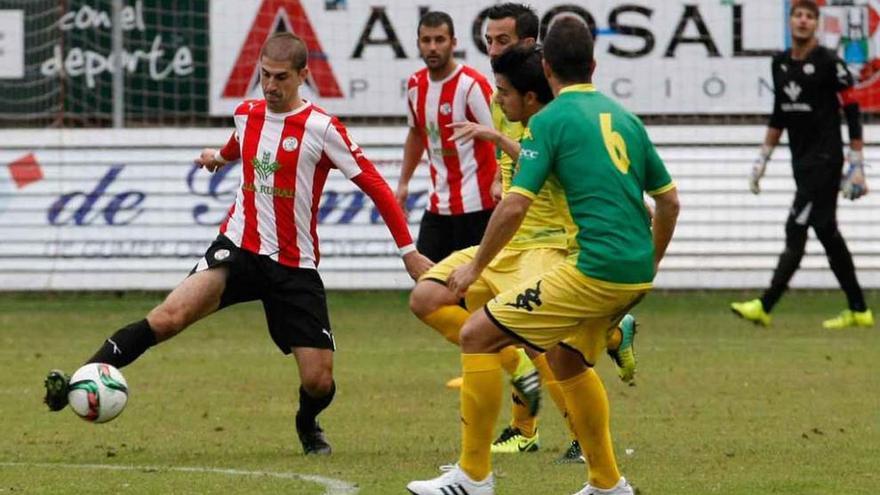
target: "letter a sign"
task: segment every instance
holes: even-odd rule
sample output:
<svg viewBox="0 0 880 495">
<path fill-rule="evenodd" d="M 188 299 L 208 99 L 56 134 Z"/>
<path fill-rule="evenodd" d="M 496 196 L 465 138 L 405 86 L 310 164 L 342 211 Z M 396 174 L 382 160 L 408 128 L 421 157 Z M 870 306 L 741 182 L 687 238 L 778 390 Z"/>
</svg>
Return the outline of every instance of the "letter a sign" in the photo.
<svg viewBox="0 0 880 495">
<path fill-rule="evenodd" d="M 227 98 L 243 98 L 256 83 L 258 74 L 257 67 L 260 49 L 267 38 L 282 26 L 302 39 L 305 43 L 309 52 L 310 84 L 321 97 L 338 98 L 343 96 L 335 76 L 306 13 L 299 0 L 263 0 L 253 23 L 237 58 L 222 95 Z"/>
</svg>

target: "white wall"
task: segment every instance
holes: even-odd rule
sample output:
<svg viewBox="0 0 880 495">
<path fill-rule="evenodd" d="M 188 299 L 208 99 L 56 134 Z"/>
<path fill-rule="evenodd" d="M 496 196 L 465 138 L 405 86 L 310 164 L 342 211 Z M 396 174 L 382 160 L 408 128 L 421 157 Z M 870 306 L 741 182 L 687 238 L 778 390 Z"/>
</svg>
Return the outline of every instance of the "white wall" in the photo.
<svg viewBox="0 0 880 495">
<path fill-rule="evenodd" d="M 191 161 L 202 147 L 224 143 L 229 129 L 89 130 L 0 131 L 0 290 L 101 289 L 169 289 L 181 280 L 217 233 L 217 224 L 231 203 L 238 176 L 234 170 L 212 189 L 210 174 L 192 169 Z M 787 148 L 778 148 L 759 196 L 749 194 L 745 180 L 764 129 L 750 126 L 690 127 L 666 126 L 649 129 L 680 190 L 683 206 L 678 231 L 656 282 L 659 288 L 710 288 L 763 287 L 768 281 L 783 243 L 783 228 L 793 191 Z M 319 226 L 323 254 L 320 270 L 329 288 L 403 288 L 411 286 L 384 225 L 371 222 L 372 206 L 368 200 L 359 208 L 355 187 L 333 172 L 325 189 L 341 198 Z M 872 194 L 854 203 L 841 199 L 839 211 L 840 226 L 854 255 L 860 280 L 867 287 L 880 288 L 880 196 Z M 350 132 L 391 183 L 396 182 L 405 128 L 352 128 Z M 803 264 L 793 282 L 793 287 L 836 287 L 820 244 L 811 238 Z M 35 169 L 9 164 L 31 154 L 39 165 L 43 179 L 19 182 Z M 412 183 L 411 192 L 428 188 L 424 166 Z M 867 162 L 880 162 L 880 146 L 867 146 Z M 412 211 L 409 218 L 415 234 L 421 211 Z M 865 136 L 875 136 L 880 129 L 868 127 Z M 96 192 L 103 178 L 103 193 Z"/>
</svg>

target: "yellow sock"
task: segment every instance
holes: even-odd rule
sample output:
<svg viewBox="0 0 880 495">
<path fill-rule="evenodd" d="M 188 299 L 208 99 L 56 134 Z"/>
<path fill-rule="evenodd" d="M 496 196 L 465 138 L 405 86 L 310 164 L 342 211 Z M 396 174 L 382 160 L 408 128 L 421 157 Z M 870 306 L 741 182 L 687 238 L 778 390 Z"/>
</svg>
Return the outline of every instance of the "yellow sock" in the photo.
<svg viewBox="0 0 880 495">
<path fill-rule="evenodd" d="M 519 429 L 522 435 L 529 438 L 535 435 L 537 428 L 537 417 L 531 415 L 529 409 L 521 398 L 516 392 L 512 392 L 511 396 L 512 402 L 511 413 L 512 417 L 511 422 L 511 427 Z"/>
<path fill-rule="evenodd" d="M 502 388 L 502 372 L 499 354 L 462 354 L 462 370 L 463 382 L 461 390 L 462 449 L 459 465 L 473 480 L 479 481 L 484 479 L 491 473 L 491 462 L 490 451 L 494 426 L 501 408 Z"/>
<path fill-rule="evenodd" d="M 568 418 L 568 414 L 563 393 L 559 383 L 556 379 L 550 367 L 545 354 L 541 354 L 532 361 L 537 369 L 541 378 L 544 389 L 548 391 L 553 401 L 559 410 L 562 417 L 566 420 L 566 424 L 569 425 L 569 434 L 572 440 L 576 440 L 576 435 L 570 425 Z"/>
<path fill-rule="evenodd" d="M 619 481 L 620 476 L 613 450 L 609 424 L 610 411 L 606 392 L 599 376 L 592 368 L 587 371 L 560 383 L 565 399 L 570 419 L 587 460 L 589 483 L 595 487 L 605 489 L 613 487 Z"/>
<path fill-rule="evenodd" d="M 459 306 L 444 306 L 422 318 L 425 323 L 430 326 L 443 336 L 446 340 L 458 346 L 460 342 L 460 332 L 461 328 L 469 316 L 469 313 L 463 308 Z"/>
<path fill-rule="evenodd" d="M 528 357 L 522 349 L 515 346 L 507 346 L 500 351 L 501 365 L 504 370 L 510 375 L 512 375 L 519 365 L 521 359 L 528 359 Z"/>
</svg>

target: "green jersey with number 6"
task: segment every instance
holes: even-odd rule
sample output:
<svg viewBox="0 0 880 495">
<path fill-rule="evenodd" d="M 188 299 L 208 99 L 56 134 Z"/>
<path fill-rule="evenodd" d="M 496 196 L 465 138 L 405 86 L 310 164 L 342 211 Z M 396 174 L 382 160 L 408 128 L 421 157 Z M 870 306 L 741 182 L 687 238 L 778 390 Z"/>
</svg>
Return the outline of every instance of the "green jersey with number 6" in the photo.
<svg viewBox="0 0 880 495">
<path fill-rule="evenodd" d="M 570 259 L 585 276 L 616 285 L 650 287 L 654 277 L 654 249 L 649 215 L 645 207 L 643 194 L 657 195 L 672 190 L 675 186 L 649 138 L 641 121 L 613 100 L 598 92 L 592 84 L 579 84 L 564 88 L 555 100 L 531 118 L 521 141 L 522 148 L 511 191 L 534 199 L 547 179 L 554 175 L 563 188 L 567 209 L 561 213 L 569 216 L 576 229 L 576 241 Z"/>
</svg>

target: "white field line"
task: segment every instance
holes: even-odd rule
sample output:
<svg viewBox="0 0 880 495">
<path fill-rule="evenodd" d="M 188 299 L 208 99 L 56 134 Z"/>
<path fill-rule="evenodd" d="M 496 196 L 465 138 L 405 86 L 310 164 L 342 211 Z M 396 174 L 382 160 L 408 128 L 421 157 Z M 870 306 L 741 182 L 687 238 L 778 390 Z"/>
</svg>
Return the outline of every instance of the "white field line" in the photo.
<svg viewBox="0 0 880 495">
<path fill-rule="evenodd" d="M 91 464 L 43 463 L 11 462 L 0 462 L 0 466 L 11 467 L 38 467 L 95 470 L 133 471 L 156 472 L 168 471 L 179 472 L 219 474 L 233 476 L 262 476 L 281 479 L 300 480 L 316 483 L 327 488 L 323 495 L 355 495 L 359 490 L 355 485 L 341 480 L 321 476 L 286 472 L 258 471 L 220 468 L 202 467 L 148 466 Z"/>
</svg>

